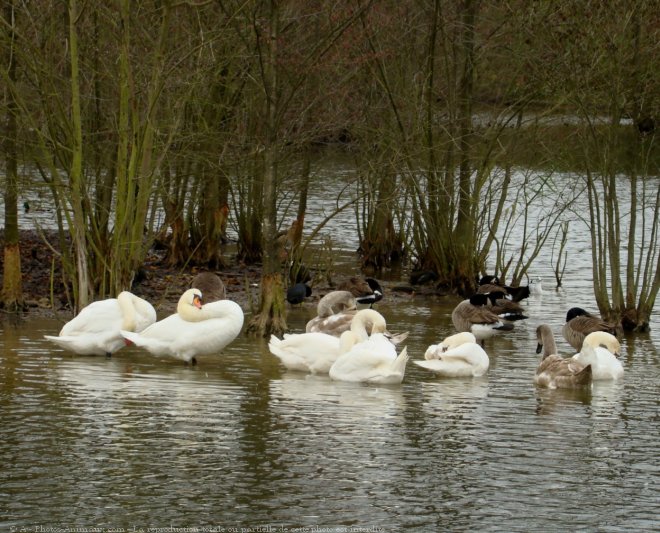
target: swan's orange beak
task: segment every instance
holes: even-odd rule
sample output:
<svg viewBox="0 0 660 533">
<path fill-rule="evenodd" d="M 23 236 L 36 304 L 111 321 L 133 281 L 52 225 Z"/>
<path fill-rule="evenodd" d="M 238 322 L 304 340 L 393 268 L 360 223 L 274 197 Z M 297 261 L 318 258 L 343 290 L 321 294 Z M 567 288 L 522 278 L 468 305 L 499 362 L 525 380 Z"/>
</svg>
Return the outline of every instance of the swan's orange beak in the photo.
<svg viewBox="0 0 660 533">
<path fill-rule="evenodd" d="M 200 296 L 195 295 L 193 301 L 193 305 L 198 308 L 201 309 L 202 307 L 202 301 Z"/>
</svg>

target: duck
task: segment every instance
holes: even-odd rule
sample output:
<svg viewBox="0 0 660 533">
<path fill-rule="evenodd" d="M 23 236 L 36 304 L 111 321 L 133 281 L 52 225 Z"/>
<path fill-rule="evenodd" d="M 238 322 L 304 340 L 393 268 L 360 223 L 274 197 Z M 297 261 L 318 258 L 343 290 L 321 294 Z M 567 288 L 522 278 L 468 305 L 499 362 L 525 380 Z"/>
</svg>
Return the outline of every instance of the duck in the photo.
<svg viewBox="0 0 660 533">
<path fill-rule="evenodd" d="M 592 380 L 617 380 L 624 376 L 624 369 L 622 364 L 618 357 L 620 354 L 620 343 L 614 335 L 603 331 L 596 331 L 586 336 L 582 345 L 582 350 L 571 358 L 584 365 L 592 365 Z"/>
<path fill-rule="evenodd" d="M 355 313 L 350 325 L 350 329 L 337 336 L 321 332 L 310 332 L 295 334 L 287 334 L 281 339 L 272 334 L 268 345 L 270 353 L 278 357 L 286 369 L 321 374 L 327 374 L 334 363 L 341 354 L 345 353 L 357 343 L 367 341 L 373 334 L 384 334 L 386 330 L 386 322 L 383 316 L 373 310 L 365 309 Z"/>
<path fill-rule="evenodd" d="M 395 346 L 384 333 L 386 326 L 384 317 L 372 309 L 366 309 L 359 312 L 377 313 L 378 317 L 371 319 L 380 326 L 367 337 L 364 332 L 353 338 L 353 343 L 349 350 L 341 354 L 330 368 L 329 373 L 330 378 L 336 381 L 381 384 L 400 384 L 403 380 L 407 363 L 409 358 L 406 347 L 397 355 Z"/>
<path fill-rule="evenodd" d="M 429 346 L 424 355 L 425 361 L 412 361 L 417 365 L 432 371 L 440 376 L 449 377 L 481 377 L 488 371 L 490 361 L 486 352 L 476 341 L 475 336 L 469 332 L 462 332 L 445 338 L 441 343 Z"/>
<path fill-rule="evenodd" d="M 488 299 L 488 305 L 491 310 L 501 318 L 505 320 L 512 321 L 522 320 L 529 318 L 524 313 L 524 308 L 517 302 L 509 298 L 502 290 L 497 290 L 489 293 L 485 293 Z"/>
<path fill-rule="evenodd" d="M 499 332 L 512 330 L 514 325 L 509 322 L 504 321 L 488 307 L 488 297 L 484 294 L 474 294 L 468 299 L 464 300 L 457 305 L 452 312 L 452 323 L 458 332 L 471 332 L 483 347 L 484 340 L 493 336 Z"/>
<path fill-rule="evenodd" d="M 58 336 L 44 335 L 46 339 L 69 351 L 82 355 L 105 355 L 109 357 L 125 345 L 121 330 L 140 332 L 156 322 L 157 316 L 155 309 L 149 302 L 128 291 L 122 291 L 116 297 L 93 302 L 86 306 L 70 321 L 63 326 Z"/>
<path fill-rule="evenodd" d="M 290 304 L 295 305 L 303 303 L 304 299 L 312 295 L 312 289 L 307 284 L 303 283 L 296 283 L 287 289 L 286 298 Z"/>
<path fill-rule="evenodd" d="M 530 296 L 530 290 L 529 286 L 508 286 L 501 283 L 498 277 L 491 275 L 484 275 L 479 281 L 479 286 L 476 292 L 483 294 L 496 291 L 502 291 L 509 295 L 513 301 L 518 302 Z"/>
<path fill-rule="evenodd" d="M 553 333 L 549 325 L 541 324 L 536 328 L 537 344 L 536 354 L 544 353 L 537 367 L 534 379 L 535 385 L 552 389 L 561 388 L 577 388 L 591 386 L 593 379 L 592 368 L 591 364 L 585 364 L 572 358 L 564 358 L 557 354 L 557 349 Z"/>
<path fill-rule="evenodd" d="M 128 343 L 143 348 L 153 355 L 171 357 L 195 365 L 197 356 L 216 354 L 221 351 L 237 337 L 243 326 L 244 314 L 240 306 L 231 300 L 221 300 L 204 304 L 201 291 L 195 287 L 185 291 L 179 299 L 175 313 L 153 324 L 140 333 L 123 330 L 119 331 Z"/>
<path fill-rule="evenodd" d="M 338 285 L 337 289 L 351 292 L 355 297 L 358 304 L 365 304 L 371 306 L 378 301 L 382 300 L 384 292 L 379 282 L 373 278 L 369 278 L 351 277 Z"/>
<path fill-rule="evenodd" d="M 193 279 L 191 283 L 191 288 L 196 288 L 200 290 L 204 296 L 205 303 L 210 303 L 216 301 L 226 299 L 226 288 L 221 278 L 216 274 L 212 272 L 199 272 Z"/>
<path fill-rule="evenodd" d="M 579 307 L 573 307 L 567 312 L 566 321 L 562 328 L 562 334 L 564 338 L 577 352 L 581 351 L 583 342 L 586 336 L 593 332 L 600 331 L 604 331 L 613 335 L 616 335 L 616 326 L 607 322 Z"/>
</svg>

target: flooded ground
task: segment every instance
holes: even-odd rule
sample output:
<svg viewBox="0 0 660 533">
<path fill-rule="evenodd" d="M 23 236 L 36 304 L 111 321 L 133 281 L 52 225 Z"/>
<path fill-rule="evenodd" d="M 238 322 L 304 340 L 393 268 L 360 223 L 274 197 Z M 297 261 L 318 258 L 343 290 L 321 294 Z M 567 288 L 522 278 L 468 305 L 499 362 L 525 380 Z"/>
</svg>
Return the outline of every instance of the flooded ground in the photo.
<svg viewBox="0 0 660 533">
<path fill-rule="evenodd" d="M 202 358 L 195 369 L 126 347 L 111 358 L 73 356 L 46 342 L 42 336 L 60 329 L 57 321 L 41 319 L 3 328 L 0 340 L 1 526 L 5 529 L 25 527 L 98 527 L 127 529 L 154 527 L 280 528 L 313 527 L 342 531 L 360 528 L 393 532 L 409 527 L 427 530 L 484 531 L 657 531 L 660 525 L 660 471 L 658 450 L 660 358 L 658 330 L 623 340 L 625 374 L 620 382 L 602 382 L 583 392 L 537 389 L 532 382 L 536 362 L 534 329 L 542 321 L 553 326 L 561 353 L 570 354 L 570 347 L 557 335 L 567 307 L 589 295 L 566 291 L 547 291 L 526 301 L 530 319 L 485 344 L 492 365 L 486 377 L 475 379 L 438 379 L 410 362 L 403 385 L 383 387 L 338 383 L 327 378 L 284 371 L 262 341 L 240 336 L 222 355 Z M 392 331 L 411 331 L 407 344 L 412 359 L 421 359 L 426 346 L 451 333 L 451 302 L 416 297 L 389 303 L 387 297 L 378 308 L 387 317 Z M 291 329 L 301 331 L 315 309 L 310 304 L 289 313 Z"/>
<path fill-rule="evenodd" d="M 475 379 L 439 379 L 410 362 L 402 385 L 383 387 L 332 382 L 329 378 L 285 371 L 268 351 L 264 340 L 239 336 L 221 355 L 202 357 L 195 369 L 127 347 L 110 358 L 72 356 L 46 341 L 42 335 L 57 333 L 63 324 L 53 319 L 31 318 L 17 325 L 3 324 L 0 340 L 0 527 L 10 531 L 90 531 L 92 527 L 139 531 L 148 528 L 212 528 L 216 531 L 304 531 L 400 531 L 407 527 L 425 531 L 658 531 L 660 527 L 660 424 L 658 390 L 660 379 L 660 325 L 657 309 L 651 320 L 651 332 L 623 338 L 624 378 L 618 382 L 599 382 L 586 392 L 536 389 L 532 380 L 537 363 L 535 329 L 542 322 L 552 326 L 561 354 L 573 354 L 559 333 L 569 307 L 579 306 L 597 313 L 593 297 L 589 232 L 576 221 L 572 225 L 562 289 L 555 290 L 551 249 L 542 251 L 530 274 L 543 277 L 544 293 L 524 301 L 529 319 L 515 324 L 515 329 L 485 343 L 492 363 L 486 377 Z M 410 331 L 407 346 L 411 359 L 421 359 L 427 346 L 454 332 L 450 315 L 457 300 L 405 295 L 394 298 L 390 291 L 377 306 L 394 332 Z M 332 234 L 335 250 L 324 249 L 309 263 L 340 257 L 335 276 L 358 274 L 354 255 L 357 239 L 349 209 L 319 233 L 318 245 Z M 315 189 L 308 214 L 310 229 L 333 210 L 332 189 Z M 315 313 L 314 302 L 289 311 L 290 330 L 298 333 Z M 43 214 L 44 205 L 34 200 L 31 212 L 21 217 L 28 226 Z M 333 169 L 348 181 L 350 168 Z M 387 273 L 390 288 L 397 280 Z"/>
</svg>

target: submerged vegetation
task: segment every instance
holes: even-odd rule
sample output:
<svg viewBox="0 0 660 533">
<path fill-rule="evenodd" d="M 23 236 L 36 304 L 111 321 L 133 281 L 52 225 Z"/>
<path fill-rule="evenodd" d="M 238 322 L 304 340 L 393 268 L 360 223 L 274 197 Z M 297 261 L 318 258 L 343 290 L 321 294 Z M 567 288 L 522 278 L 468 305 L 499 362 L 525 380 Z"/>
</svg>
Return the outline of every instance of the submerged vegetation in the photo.
<svg viewBox="0 0 660 533">
<path fill-rule="evenodd" d="M 630 329 L 646 329 L 660 287 L 659 202 L 657 180 L 660 162 L 656 128 L 660 107 L 660 75 L 657 63 L 660 26 L 653 2 L 586 2 L 453 0 L 307 2 L 298 0 L 191 2 L 120 0 L 104 3 L 7 0 L 2 15 L 4 111 L 2 134 L 6 181 L 3 301 L 6 308 L 21 308 L 16 202 L 21 168 L 37 168 L 57 210 L 61 246 L 63 279 L 76 307 L 129 287 L 152 244 L 166 247 L 170 264 L 223 268 L 221 247 L 228 223 L 236 228 L 240 260 L 263 265 L 261 310 L 247 329 L 261 335 L 286 329 L 285 285 L 295 280 L 305 258 L 305 237 L 317 229 L 305 227 L 306 197 L 316 178 L 309 170 L 313 153 L 328 145 L 340 146 L 352 156 L 358 185 L 352 200 L 336 199 L 337 210 L 355 209 L 362 269 L 375 274 L 404 260 L 413 268 L 433 271 L 442 287 L 460 294 L 470 293 L 487 265 L 515 284 L 525 277 L 542 247 L 571 238 L 567 215 L 580 195 L 588 196 L 589 213 L 578 213 L 591 227 L 595 299 L 602 314 Z M 625 199 L 617 194 L 618 180 L 628 180 L 633 194 Z M 564 172 L 575 176 L 573 187 L 555 178 Z M 513 227 L 523 230 L 522 242 L 511 243 Z M 283 202 L 290 202 L 287 219 L 281 217 Z M 558 282 L 564 258 L 557 258 Z M 164 223 L 158 224 L 157 212 L 165 212 Z"/>
</svg>

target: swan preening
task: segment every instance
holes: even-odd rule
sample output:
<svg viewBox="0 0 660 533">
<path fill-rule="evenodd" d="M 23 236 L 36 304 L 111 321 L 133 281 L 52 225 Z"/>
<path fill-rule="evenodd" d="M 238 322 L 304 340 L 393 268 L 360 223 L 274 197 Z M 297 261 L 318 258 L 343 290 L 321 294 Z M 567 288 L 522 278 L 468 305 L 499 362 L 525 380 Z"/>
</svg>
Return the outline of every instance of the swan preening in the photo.
<svg viewBox="0 0 660 533">
<path fill-rule="evenodd" d="M 621 350 L 620 344 L 616 337 L 609 333 L 602 331 L 598 331 L 588 334 L 583 342 L 581 351 L 573 356 L 572 359 L 584 365 L 591 365 L 593 380 L 616 380 L 623 377 L 624 371 L 622 363 L 618 358 Z"/>
<path fill-rule="evenodd" d="M 387 335 L 386 322 L 381 314 L 371 309 L 365 309 L 355 313 L 349 330 L 343 332 L 340 337 L 320 332 L 313 332 L 285 335 L 282 340 L 272 335 L 269 344 L 269 351 L 278 358 L 287 369 L 318 373 L 328 373 L 332 379 L 342 381 L 364 382 L 388 384 L 402 382 L 408 357 L 405 347 L 398 356 L 395 345 Z"/>
<path fill-rule="evenodd" d="M 121 292 L 117 297 L 92 303 L 64 326 L 58 336 L 44 336 L 63 348 L 82 355 L 110 355 L 127 344 L 132 344 L 154 355 L 170 357 L 194 364 L 197 356 L 218 354 L 239 335 L 244 321 L 243 311 L 237 303 L 224 299 L 202 304 L 203 291 L 196 287 L 185 291 L 179 300 L 176 313 L 156 322 L 156 312 L 150 303 L 127 291 Z M 318 302 L 316 317 L 307 323 L 305 333 L 283 335 L 282 339 L 271 336 L 269 350 L 287 369 L 327 375 L 333 380 L 364 383 L 397 384 L 403 381 L 409 356 L 406 346 L 398 352 L 397 345 L 407 338 L 408 332 L 394 336 L 388 332 L 385 317 L 373 309 L 357 310 L 358 299 L 352 291 L 332 291 Z M 551 328 L 543 324 L 536 329 L 538 353 L 544 352 L 533 377 L 536 385 L 551 388 L 570 388 L 587 386 L 596 380 L 615 380 L 623 377 L 624 367 L 617 358 L 621 349 L 619 341 L 610 333 L 615 327 L 579 308 L 571 308 L 562 331 L 571 344 L 579 346 L 578 353 L 568 359 L 559 356 Z M 514 327 L 506 318 L 512 310 L 521 315 L 523 309 L 501 290 L 476 295 L 459 303 L 452 312 L 452 321 L 458 332 L 427 348 L 423 360 L 413 361 L 417 365 L 445 377 L 476 377 L 485 375 L 490 365 L 489 355 L 483 350 L 483 340 Z M 205 287 L 213 299 L 225 297 L 223 282 L 215 274 L 205 273 L 195 278 L 195 283 Z"/>
<path fill-rule="evenodd" d="M 317 305 L 317 316 L 308 321 L 306 325 L 306 332 L 320 332 L 335 336 L 339 336 L 344 332 L 349 330 L 353 319 L 358 312 L 357 306 L 358 302 L 354 295 L 349 291 L 340 290 L 330 292 L 320 299 Z M 399 344 L 407 338 L 408 333 L 392 334 L 387 331 L 383 331 L 390 339 L 395 344 Z"/>
<path fill-rule="evenodd" d="M 157 317 L 155 309 L 149 302 L 127 291 L 123 291 L 115 298 L 97 301 L 92 303 L 85 307 L 70 321 L 64 325 L 58 336 L 44 335 L 46 339 L 55 343 L 65 349 L 81 355 L 110 355 L 126 345 L 120 331 L 140 332 L 155 322 Z"/>
<path fill-rule="evenodd" d="M 592 365 L 570 358 L 564 358 L 558 355 L 553 333 L 549 325 L 543 324 L 538 326 L 536 331 L 537 339 L 536 354 L 543 352 L 542 358 L 537 368 L 534 378 L 534 382 L 541 387 L 554 388 L 577 388 L 591 385 L 593 377 Z"/>
<path fill-rule="evenodd" d="M 194 364 L 197 356 L 217 354 L 238 336 L 241 330 L 244 319 L 243 311 L 237 303 L 229 300 L 221 300 L 202 305 L 202 293 L 195 287 L 184 292 L 177 305 L 177 312 L 162 320 L 155 323 L 140 333 L 122 330 L 121 335 L 128 341 L 156 356 L 168 356 Z"/>
<path fill-rule="evenodd" d="M 488 355 L 481 346 L 477 344 L 475 336 L 469 332 L 462 332 L 446 338 L 439 344 L 429 346 L 426 351 L 424 361 L 413 361 L 419 366 L 430 370 L 439 375 L 447 377 L 477 377 L 482 376 L 487 372 L 490 363 Z"/>
</svg>

